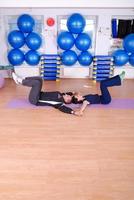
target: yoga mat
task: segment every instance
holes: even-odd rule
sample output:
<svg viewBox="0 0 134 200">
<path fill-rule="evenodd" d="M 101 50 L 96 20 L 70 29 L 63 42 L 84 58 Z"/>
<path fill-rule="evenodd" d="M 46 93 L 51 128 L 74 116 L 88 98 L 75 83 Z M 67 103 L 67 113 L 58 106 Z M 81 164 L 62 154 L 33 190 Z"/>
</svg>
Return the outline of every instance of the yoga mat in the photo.
<svg viewBox="0 0 134 200">
<path fill-rule="evenodd" d="M 88 107 L 91 109 L 97 108 L 98 109 L 134 109 L 134 99 L 113 99 L 111 103 L 106 105 L 99 104 L 89 105 Z M 8 108 L 14 108 L 12 109 L 19 108 L 40 108 L 47 109 L 51 107 L 49 106 L 35 106 L 29 103 L 27 99 L 19 98 L 21 99 L 14 99 L 9 102 L 8 103 L 6 106 Z M 81 105 L 79 104 L 69 104 L 71 105 L 66 105 L 69 107 L 74 109 L 79 107 Z"/>
</svg>

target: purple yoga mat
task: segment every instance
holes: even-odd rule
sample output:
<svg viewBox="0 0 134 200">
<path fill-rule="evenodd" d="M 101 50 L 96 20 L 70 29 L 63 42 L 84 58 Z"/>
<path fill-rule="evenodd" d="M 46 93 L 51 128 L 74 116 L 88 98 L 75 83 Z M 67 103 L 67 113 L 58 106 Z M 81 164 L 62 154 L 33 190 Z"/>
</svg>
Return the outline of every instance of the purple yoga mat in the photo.
<svg viewBox="0 0 134 200">
<path fill-rule="evenodd" d="M 92 109 L 96 108 L 105 109 L 134 109 L 134 99 L 113 99 L 111 103 L 107 105 L 98 104 L 90 105 L 89 108 Z M 33 105 L 28 102 L 28 100 L 21 98 L 23 99 L 14 99 L 9 102 L 8 101 L 7 107 L 10 108 L 44 108 L 42 109 L 51 108 L 48 106 L 38 106 L 38 107 Z M 76 108 L 80 106 L 80 105 L 71 104 L 66 106 L 69 106 L 67 107 Z"/>
</svg>

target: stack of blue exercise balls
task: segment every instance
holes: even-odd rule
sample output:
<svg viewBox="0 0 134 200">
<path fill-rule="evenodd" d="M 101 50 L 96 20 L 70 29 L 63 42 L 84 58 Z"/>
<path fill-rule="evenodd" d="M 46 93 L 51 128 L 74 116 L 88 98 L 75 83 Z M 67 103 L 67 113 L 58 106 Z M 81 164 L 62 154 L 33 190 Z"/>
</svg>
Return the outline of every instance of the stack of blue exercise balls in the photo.
<svg viewBox="0 0 134 200">
<path fill-rule="evenodd" d="M 113 54 L 114 60 L 114 64 L 117 66 L 122 66 L 126 64 L 128 61 L 130 64 L 130 65 L 134 66 L 134 35 L 133 33 L 128 35 L 124 38 L 123 43 L 123 49 L 116 50 Z"/>
<path fill-rule="evenodd" d="M 20 16 L 17 21 L 17 25 L 19 29 L 20 30 L 14 30 L 9 33 L 8 37 L 8 41 L 11 46 L 13 49 L 10 50 L 8 54 L 8 59 L 11 65 L 12 64 L 14 66 L 21 65 L 25 60 L 26 62 L 26 63 L 33 66 L 38 64 L 40 59 L 40 56 L 37 50 L 39 49 L 42 43 L 42 39 L 41 39 L 40 35 L 34 32 L 33 31 L 35 24 L 33 17 L 27 14 L 24 14 Z M 26 53 L 23 52 L 21 48 L 24 47 L 25 44 L 29 49 Z"/>
<path fill-rule="evenodd" d="M 57 41 L 59 47 L 63 50 L 64 50 L 62 54 L 62 63 L 65 65 L 70 66 L 74 65 L 77 61 L 82 65 L 84 66 L 88 66 L 90 65 L 92 61 L 92 57 L 91 53 L 88 52 L 89 47 L 90 49 L 91 44 L 91 40 L 90 36 L 86 33 L 83 33 L 86 23 L 85 19 L 82 15 L 78 13 L 74 13 L 69 17 L 67 21 L 67 25 L 68 31 L 61 32 L 58 36 Z M 77 53 L 75 51 L 71 50 L 74 46 L 75 45 L 78 51 L 80 51 L 78 56 Z"/>
<path fill-rule="evenodd" d="M 21 31 L 17 30 L 13 30 L 15 31 L 10 32 L 8 36 L 8 41 L 11 46 L 12 47 L 14 48 L 10 50 L 8 54 L 8 59 L 10 63 L 11 64 L 15 66 L 16 65 L 21 65 L 23 62 L 25 58 L 24 57 L 24 52 L 23 54 L 22 50 L 18 49 L 21 48 L 25 43 L 25 39 L 24 35 Z"/>
</svg>

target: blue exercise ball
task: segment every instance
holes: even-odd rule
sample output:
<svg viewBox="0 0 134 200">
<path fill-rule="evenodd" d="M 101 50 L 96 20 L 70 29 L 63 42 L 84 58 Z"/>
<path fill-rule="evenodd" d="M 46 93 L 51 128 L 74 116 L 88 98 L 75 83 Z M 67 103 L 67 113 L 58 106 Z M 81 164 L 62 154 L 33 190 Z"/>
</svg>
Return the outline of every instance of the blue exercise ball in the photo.
<svg viewBox="0 0 134 200">
<path fill-rule="evenodd" d="M 42 39 L 41 39 L 40 35 L 34 32 L 30 33 L 29 33 L 25 40 L 27 45 L 30 49 L 35 50 L 39 49 L 42 43 Z"/>
<path fill-rule="evenodd" d="M 62 32 L 58 35 L 57 42 L 60 48 L 64 50 L 68 50 L 72 48 L 74 44 L 75 39 L 74 39 L 73 35 L 69 32 L 65 31 L 66 32 Z"/>
<path fill-rule="evenodd" d="M 31 50 L 29 51 L 25 54 L 25 60 L 28 64 L 33 66 L 38 64 L 40 60 L 40 56 L 37 51 Z"/>
<path fill-rule="evenodd" d="M 128 35 L 124 38 L 123 43 L 124 49 L 129 53 L 134 53 L 134 33 Z"/>
<path fill-rule="evenodd" d="M 20 16 L 17 21 L 18 28 L 24 33 L 28 33 L 32 32 L 35 25 L 35 21 L 34 20 L 31 16 L 27 14 L 24 14 Z"/>
<path fill-rule="evenodd" d="M 134 65 L 134 54 L 131 54 L 129 57 L 129 62 L 133 67 Z"/>
<path fill-rule="evenodd" d="M 82 33 L 78 35 L 75 41 L 75 46 L 81 51 L 86 51 L 90 48 L 91 44 L 91 39 L 89 35 L 85 33 Z"/>
<path fill-rule="evenodd" d="M 21 31 L 15 30 L 11 32 L 10 32 L 8 36 L 8 41 L 10 45 L 14 48 L 21 48 L 25 43 L 25 39 L 24 35 Z"/>
<path fill-rule="evenodd" d="M 8 59 L 11 65 L 16 66 L 17 65 L 21 65 L 22 64 L 24 60 L 24 56 L 23 52 L 19 49 L 12 49 L 8 54 Z"/>
<path fill-rule="evenodd" d="M 123 50 L 121 49 L 117 50 L 113 53 L 114 60 L 114 64 L 118 66 L 122 66 L 126 64 L 128 62 L 129 58 L 128 54 Z"/>
<path fill-rule="evenodd" d="M 77 61 L 77 55 L 74 51 L 70 50 L 66 51 L 64 51 L 62 55 L 62 63 L 65 65 L 69 66 L 74 65 Z"/>
<path fill-rule="evenodd" d="M 77 34 L 81 33 L 84 29 L 86 24 L 85 18 L 80 14 L 79 13 L 75 13 L 73 14 L 68 18 L 67 23 L 68 30 L 72 33 Z"/>
<path fill-rule="evenodd" d="M 87 51 L 83 52 L 85 51 L 81 52 L 82 53 L 78 56 L 78 60 L 81 65 L 85 66 L 89 66 L 92 62 L 93 58 L 91 54 L 92 53 L 90 53 Z"/>
</svg>

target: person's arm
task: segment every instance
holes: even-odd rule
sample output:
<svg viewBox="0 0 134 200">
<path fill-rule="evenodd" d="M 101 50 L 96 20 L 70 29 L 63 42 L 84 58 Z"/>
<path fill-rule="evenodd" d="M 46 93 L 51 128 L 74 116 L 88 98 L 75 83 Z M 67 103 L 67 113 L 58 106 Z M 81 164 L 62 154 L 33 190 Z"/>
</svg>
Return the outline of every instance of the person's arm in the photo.
<svg viewBox="0 0 134 200">
<path fill-rule="evenodd" d="M 87 106 L 87 105 L 91 104 L 86 100 L 84 100 L 82 105 L 80 109 L 77 111 L 75 111 L 75 114 L 81 116 L 83 115 L 83 113 L 85 110 Z"/>
<path fill-rule="evenodd" d="M 74 114 L 75 116 L 75 111 L 72 109 L 64 105 L 65 104 L 54 105 L 47 103 L 41 102 L 37 102 L 37 106 L 51 106 L 61 111 L 62 112 L 69 114 Z M 77 113 L 76 115 L 78 115 Z"/>
<path fill-rule="evenodd" d="M 54 107 L 60 110 L 62 112 L 69 114 L 74 114 L 74 111 L 70 108 L 66 106 L 63 104 L 57 107 Z"/>
<path fill-rule="evenodd" d="M 62 112 L 69 114 L 74 114 L 74 110 L 68 107 L 63 104 L 59 104 L 61 105 L 55 105 L 54 107 Z"/>
<path fill-rule="evenodd" d="M 63 104 L 59 106 L 57 107 L 58 106 L 54 107 L 60 110 L 60 111 L 68 114 L 72 114 L 75 115 L 80 116 L 80 113 L 68 107 Z"/>
</svg>

